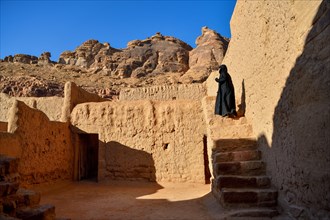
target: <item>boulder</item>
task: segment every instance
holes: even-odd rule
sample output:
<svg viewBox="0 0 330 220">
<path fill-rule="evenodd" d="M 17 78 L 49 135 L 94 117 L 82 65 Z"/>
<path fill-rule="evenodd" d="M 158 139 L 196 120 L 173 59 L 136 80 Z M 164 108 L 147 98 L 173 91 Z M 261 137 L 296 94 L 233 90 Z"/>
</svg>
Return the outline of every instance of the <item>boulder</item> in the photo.
<svg viewBox="0 0 330 220">
<path fill-rule="evenodd" d="M 50 59 L 51 55 L 51 53 L 49 52 L 45 52 L 43 53 L 42 53 L 38 59 L 38 64 L 41 65 L 48 65 L 52 63 Z"/>
</svg>

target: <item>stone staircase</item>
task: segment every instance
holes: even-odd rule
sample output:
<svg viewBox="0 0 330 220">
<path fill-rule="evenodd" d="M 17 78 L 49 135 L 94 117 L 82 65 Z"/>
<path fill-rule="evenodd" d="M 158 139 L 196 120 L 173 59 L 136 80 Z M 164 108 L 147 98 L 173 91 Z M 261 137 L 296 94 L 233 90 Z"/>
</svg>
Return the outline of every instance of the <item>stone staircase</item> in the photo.
<svg viewBox="0 0 330 220">
<path fill-rule="evenodd" d="M 278 215 L 277 206 L 277 191 L 271 187 L 271 180 L 266 174 L 266 165 L 262 160 L 262 154 L 257 148 L 257 143 L 253 136 L 252 126 L 248 124 L 245 117 L 241 117 L 236 119 L 226 118 L 214 115 L 214 109 L 215 97 L 204 97 L 203 102 L 204 113 L 207 125 L 208 145 L 209 155 L 211 155 L 213 179 L 212 180 L 212 193 L 227 212 L 229 217 L 273 217 Z"/>
<path fill-rule="evenodd" d="M 12 220 L 16 219 L 31 220 L 51 220 L 55 219 L 55 207 L 52 205 L 39 205 L 40 199 L 40 194 L 30 190 L 24 189 L 19 188 L 19 180 L 18 167 L 19 161 L 17 158 L 13 158 L 2 155 L 0 155 L 0 220 L 4 219 Z"/>
</svg>

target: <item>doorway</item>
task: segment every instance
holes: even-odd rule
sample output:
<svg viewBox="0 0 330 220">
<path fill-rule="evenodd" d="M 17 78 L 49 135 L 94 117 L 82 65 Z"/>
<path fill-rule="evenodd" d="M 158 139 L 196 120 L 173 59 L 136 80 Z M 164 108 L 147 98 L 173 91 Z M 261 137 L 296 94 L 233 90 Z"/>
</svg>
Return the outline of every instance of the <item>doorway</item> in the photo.
<svg viewBox="0 0 330 220">
<path fill-rule="evenodd" d="M 79 144 L 78 175 L 78 180 L 83 180 L 87 179 L 97 181 L 98 173 L 98 159 L 99 143 L 98 134 L 88 134 L 82 133 L 84 134 L 78 134 L 79 136 Z"/>
</svg>

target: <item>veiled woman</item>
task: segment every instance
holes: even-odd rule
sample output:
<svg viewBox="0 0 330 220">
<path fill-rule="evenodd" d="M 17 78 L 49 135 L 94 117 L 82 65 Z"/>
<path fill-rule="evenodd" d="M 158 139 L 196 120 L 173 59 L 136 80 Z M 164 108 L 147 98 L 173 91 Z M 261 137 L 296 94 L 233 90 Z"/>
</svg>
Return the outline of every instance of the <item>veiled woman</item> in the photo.
<svg viewBox="0 0 330 220">
<path fill-rule="evenodd" d="M 226 65 L 221 65 L 219 70 L 220 76 L 220 77 L 215 79 L 218 84 L 218 90 L 216 99 L 215 110 L 215 114 L 223 116 L 233 117 L 237 117 L 235 99 L 234 88 L 230 75 L 228 74 Z"/>
</svg>

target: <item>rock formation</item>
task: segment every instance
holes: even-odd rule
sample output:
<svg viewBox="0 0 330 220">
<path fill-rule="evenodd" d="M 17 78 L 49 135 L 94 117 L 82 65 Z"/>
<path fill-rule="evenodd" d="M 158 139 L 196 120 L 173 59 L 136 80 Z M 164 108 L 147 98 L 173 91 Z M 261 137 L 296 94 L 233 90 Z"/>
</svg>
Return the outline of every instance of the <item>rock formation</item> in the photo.
<svg viewBox="0 0 330 220">
<path fill-rule="evenodd" d="M 110 47 L 109 43 L 102 44 L 96 40 L 89 40 L 85 42 L 73 52 L 67 51 L 61 54 L 59 59 L 59 63 L 64 64 L 75 65 L 81 67 L 92 68 L 98 71 L 102 69 L 107 74 L 114 77 L 124 78 L 132 76 L 133 77 L 140 77 L 149 74 L 156 74 L 170 72 L 180 72 L 184 73 L 189 67 L 188 66 L 189 52 L 192 48 L 181 40 L 172 37 L 162 36 L 159 32 L 157 34 L 145 40 L 136 40 L 129 42 L 126 49 L 120 50 Z"/>
<path fill-rule="evenodd" d="M 51 53 L 49 52 L 45 52 L 43 53 L 42 53 L 38 59 L 38 64 L 41 65 L 47 65 L 52 63 L 50 59 L 51 55 Z"/>
<path fill-rule="evenodd" d="M 128 42 L 127 48 L 121 49 L 112 48 L 109 43 L 101 43 L 96 40 L 88 40 L 78 47 L 73 51 L 66 51 L 61 54 L 57 63 L 50 60 L 51 52 L 46 52 L 42 53 L 39 58 L 33 56 L 20 54 L 13 56 L 8 56 L 0 63 L 0 67 L 2 75 L 0 86 L 0 91 L 15 96 L 39 96 L 62 95 L 64 92 L 57 89 L 63 88 L 65 81 L 74 81 L 80 86 L 88 91 L 96 93 L 103 97 L 114 99 L 118 97 L 119 92 L 122 88 L 143 87 L 148 86 L 199 83 L 204 82 L 212 70 L 217 69 L 222 60 L 228 45 L 228 40 L 209 28 L 203 26 L 201 35 L 196 41 L 198 47 L 194 49 L 184 42 L 176 38 L 158 33 L 144 40 L 135 40 Z M 38 82 L 32 83 L 29 77 L 35 78 L 44 82 Z M 44 88 L 52 90 L 47 92 Z"/>
<path fill-rule="evenodd" d="M 196 80 L 202 82 L 207 78 L 212 71 L 219 69 L 220 64 L 221 64 L 227 49 L 229 43 L 229 39 L 223 37 L 219 34 L 212 30 L 207 27 L 202 27 L 202 35 L 196 39 L 196 43 L 197 47 L 190 51 L 189 56 L 189 70 L 185 73 L 183 77 L 183 81 L 191 82 L 192 80 Z"/>
<path fill-rule="evenodd" d="M 24 76 L 6 77 L 0 76 L 0 92 L 8 94 L 11 96 L 22 97 L 36 97 L 59 96 L 63 96 L 63 86 L 55 82 L 46 81 L 46 80 L 35 77 Z"/>
<path fill-rule="evenodd" d="M 13 56 L 9 55 L 11 56 L 6 56 L 4 59 L 5 62 L 16 62 L 28 64 L 36 64 L 38 62 L 38 58 L 35 56 L 33 56 L 25 54 L 17 54 Z"/>
</svg>

